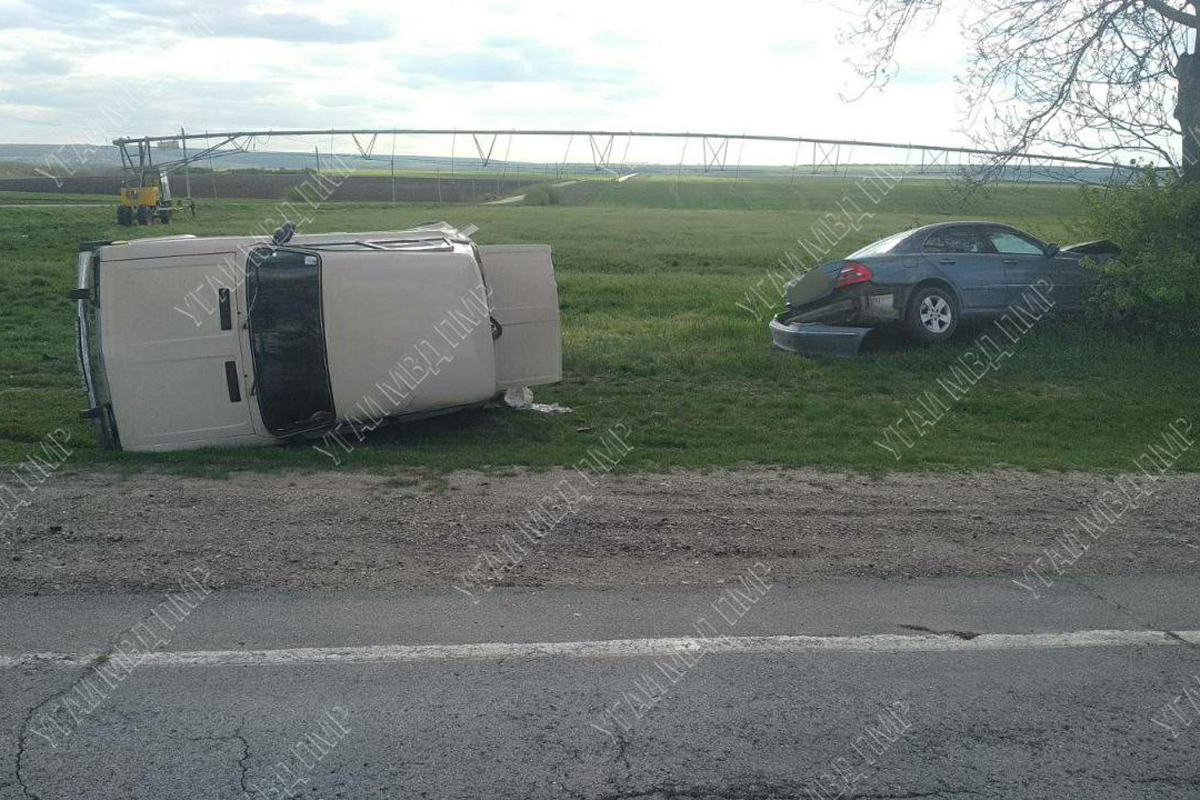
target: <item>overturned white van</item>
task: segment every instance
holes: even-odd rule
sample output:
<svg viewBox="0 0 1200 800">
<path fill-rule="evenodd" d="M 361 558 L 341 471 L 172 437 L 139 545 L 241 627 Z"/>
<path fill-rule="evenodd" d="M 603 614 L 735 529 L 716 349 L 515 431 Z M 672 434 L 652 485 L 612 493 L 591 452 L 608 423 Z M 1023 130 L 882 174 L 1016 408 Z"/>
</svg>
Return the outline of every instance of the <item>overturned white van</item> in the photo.
<svg viewBox="0 0 1200 800">
<path fill-rule="evenodd" d="M 553 383 L 562 377 L 557 289 L 548 245 L 476 246 L 467 232 L 442 223 L 405 231 L 295 235 L 284 228 L 273 237 L 172 237 L 81 245 L 76 289 L 79 362 L 91 408 L 84 412 L 104 445 L 131 450 L 168 450 L 209 446 L 260 445 L 319 435 L 337 426 L 372 427 L 382 418 L 412 418 L 482 404 L 508 388 Z"/>
</svg>

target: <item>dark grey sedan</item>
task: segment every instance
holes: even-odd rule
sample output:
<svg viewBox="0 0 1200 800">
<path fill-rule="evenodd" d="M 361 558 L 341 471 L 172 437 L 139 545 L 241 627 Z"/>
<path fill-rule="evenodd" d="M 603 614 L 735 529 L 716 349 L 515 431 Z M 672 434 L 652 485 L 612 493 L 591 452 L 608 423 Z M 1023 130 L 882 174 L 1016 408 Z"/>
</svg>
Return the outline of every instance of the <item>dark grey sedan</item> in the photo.
<svg viewBox="0 0 1200 800">
<path fill-rule="evenodd" d="M 771 322 L 776 344 L 790 350 L 780 341 L 805 324 L 869 327 L 897 322 L 918 340 L 934 342 L 950 338 L 961 320 L 1000 316 L 1032 286 L 1044 280 L 1053 286 L 1053 298 L 1058 309 L 1069 310 L 1080 307 L 1086 278 L 1080 262 L 1085 256 L 1101 263 L 1118 252 L 1110 242 L 1093 242 L 1062 249 L 1009 226 L 985 222 L 951 222 L 931 225 L 890 236 L 837 261 L 823 264 L 789 282 L 786 288 L 787 310 Z"/>
</svg>

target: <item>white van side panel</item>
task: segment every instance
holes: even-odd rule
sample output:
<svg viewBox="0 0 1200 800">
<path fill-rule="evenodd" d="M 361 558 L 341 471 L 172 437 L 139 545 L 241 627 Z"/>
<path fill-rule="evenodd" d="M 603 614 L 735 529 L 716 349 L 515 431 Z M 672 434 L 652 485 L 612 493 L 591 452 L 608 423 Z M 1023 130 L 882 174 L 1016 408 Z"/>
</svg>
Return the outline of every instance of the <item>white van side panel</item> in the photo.
<svg viewBox="0 0 1200 800">
<path fill-rule="evenodd" d="M 482 285 L 479 268 L 469 246 L 461 245 L 448 252 L 390 252 L 386 251 L 322 252 L 322 290 L 329 370 L 338 419 L 351 417 L 362 423 L 380 416 L 395 416 L 484 402 L 495 394 L 495 364 L 486 293 Z"/>
<path fill-rule="evenodd" d="M 491 296 L 492 314 L 502 326 L 502 335 L 495 341 L 496 383 L 498 389 L 554 383 L 561 380 L 561 340 L 558 298 L 550 247 L 545 245 L 501 245 L 479 247 L 485 277 Z"/>
</svg>

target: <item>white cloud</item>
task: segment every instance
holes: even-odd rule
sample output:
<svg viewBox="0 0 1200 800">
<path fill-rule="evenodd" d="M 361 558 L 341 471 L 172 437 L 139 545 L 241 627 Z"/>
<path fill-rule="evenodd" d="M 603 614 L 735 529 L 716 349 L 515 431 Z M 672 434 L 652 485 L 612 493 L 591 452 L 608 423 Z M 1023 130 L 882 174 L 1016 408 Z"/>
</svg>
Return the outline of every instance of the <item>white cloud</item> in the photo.
<svg viewBox="0 0 1200 800">
<path fill-rule="evenodd" d="M 400 127 L 591 128 L 765 133 L 961 144 L 953 74 L 964 56 L 955 25 L 941 23 L 903 53 L 904 69 L 893 86 L 847 105 L 839 94 L 854 84 L 835 32 L 844 19 L 828 5 L 745 1 L 735 7 L 611 0 L 603 4 L 571 4 L 534 0 L 503 4 L 448 0 L 434 5 L 310 0 L 214 3 L 58 0 L 45 4 L 0 0 L 0 131 L 0 141 L 70 141 L 74 129 L 46 127 L 98 117 L 119 87 L 153 82 L 157 93 L 122 120 L 121 133 L 134 134 L 206 129 L 356 126 Z M 560 159 L 563 143 L 517 142 L 523 157 Z M 644 143 L 642 159 L 678 160 L 679 143 Z M 790 149 L 753 145 L 742 155 L 745 160 L 789 160 Z M 135 63 L 164 65 L 139 74 L 130 68 Z M 280 140 L 281 150 L 303 146 Z"/>
</svg>

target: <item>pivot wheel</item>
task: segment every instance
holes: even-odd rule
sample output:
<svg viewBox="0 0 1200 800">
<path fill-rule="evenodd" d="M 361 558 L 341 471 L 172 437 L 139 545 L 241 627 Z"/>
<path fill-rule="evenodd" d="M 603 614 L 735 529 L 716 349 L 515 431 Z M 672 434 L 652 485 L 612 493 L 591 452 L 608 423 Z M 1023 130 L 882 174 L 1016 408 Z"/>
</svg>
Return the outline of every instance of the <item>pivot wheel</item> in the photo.
<svg viewBox="0 0 1200 800">
<path fill-rule="evenodd" d="M 954 298 L 946 290 L 936 287 L 927 287 L 915 293 L 910 301 L 905 321 L 908 332 L 916 339 L 927 342 L 941 342 L 949 339 L 957 328 L 959 314 Z"/>
</svg>

